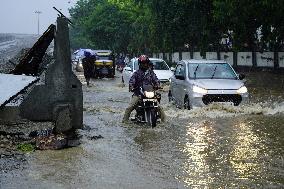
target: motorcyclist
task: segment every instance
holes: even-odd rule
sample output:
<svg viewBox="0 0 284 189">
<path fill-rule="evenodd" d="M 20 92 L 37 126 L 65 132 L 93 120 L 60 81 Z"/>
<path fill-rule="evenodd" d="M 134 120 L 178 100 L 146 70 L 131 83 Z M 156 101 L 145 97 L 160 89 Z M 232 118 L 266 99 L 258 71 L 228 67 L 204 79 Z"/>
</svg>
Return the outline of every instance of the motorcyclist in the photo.
<svg viewBox="0 0 284 189">
<path fill-rule="evenodd" d="M 153 71 L 152 69 L 149 69 L 150 61 L 147 55 L 142 55 L 138 58 L 138 62 L 139 68 L 136 72 L 134 72 L 129 81 L 129 91 L 134 93 L 132 97 L 131 101 L 128 107 L 125 111 L 125 113 L 122 122 L 126 123 L 127 122 L 129 121 L 129 118 L 132 111 L 136 108 L 138 103 L 140 99 L 140 88 L 143 84 L 148 85 L 153 85 L 154 88 L 157 89 L 161 86 L 158 79 L 156 75 Z M 158 111 L 159 111 L 161 115 L 161 121 L 165 121 L 165 115 L 162 109 L 160 107 Z"/>
</svg>

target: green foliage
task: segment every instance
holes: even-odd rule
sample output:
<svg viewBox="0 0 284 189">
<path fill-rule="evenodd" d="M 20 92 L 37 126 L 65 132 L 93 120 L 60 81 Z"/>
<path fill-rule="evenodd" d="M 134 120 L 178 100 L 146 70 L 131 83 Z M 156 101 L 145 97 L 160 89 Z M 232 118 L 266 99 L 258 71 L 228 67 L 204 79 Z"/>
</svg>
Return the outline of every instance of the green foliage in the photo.
<svg viewBox="0 0 284 189">
<path fill-rule="evenodd" d="M 180 50 L 184 50 L 184 45 L 188 43 L 191 50 L 199 50 L 203 53 L 208 50 L 221 50 L 220 40 L 224 37 L 229 37 L 233 43 L 233 48 L 237 50 L 272 49 L 279 49 L 283 43 L 284 35 L 284 0 L 261 0 L 257 1 L 249 0 L 79 0 L 74 8 L 70 10 L 71 18 L 75 25 L 70 32 L 72 48 L 79 48 L 110 49 L 115 52 L 132 53 L 132 54 L 158 52 L 171 52 Z"/>
<path fill-rule="evenodd" d="M 23 144 L 18 144 L 17 147 L 17 149 L 23 152 L 31 152 L 35 150 L 35 149 L 34 145 L 33 145 L 29 143 L 21 143 Z"/>
<path fill-rule="evenodd" d="M 250 0 L 214 0 L 214 5 L 213 9 L 215 21 L 223 25 L 222 32 L 225 33 L 229 30 L 233 30 L 233 39 L 235 48 L 239 50 L 247 49 L 250 50 L 264 48 L 264 44 L 270 43 L 272 46 L 267 49 L 274 50 L 283 42 L 283 24 L 284 18 L 283 14 L 284 5 L 284 1 L 280 0 L 273 1 L 271 0 L 260 0 L 256 1 Z M 257 33 L 258 28 L 261 33 L 261 39 L 256 39 L 259 37 Z"/>
</svg>

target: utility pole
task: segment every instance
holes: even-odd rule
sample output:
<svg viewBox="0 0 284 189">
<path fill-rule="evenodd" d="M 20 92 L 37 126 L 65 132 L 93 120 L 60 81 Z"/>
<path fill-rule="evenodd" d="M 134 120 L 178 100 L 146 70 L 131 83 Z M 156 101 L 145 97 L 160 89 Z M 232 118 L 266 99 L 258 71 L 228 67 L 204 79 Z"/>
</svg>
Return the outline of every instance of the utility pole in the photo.
<svg viewBox="0 0 284 189">
<path fill-rule="evenodd" d="M 38 36 L 39 34 L 39 15 L 43 12 L 39 11 L 35 11 L 35 12 L 38 16 Z"/>
</svg>

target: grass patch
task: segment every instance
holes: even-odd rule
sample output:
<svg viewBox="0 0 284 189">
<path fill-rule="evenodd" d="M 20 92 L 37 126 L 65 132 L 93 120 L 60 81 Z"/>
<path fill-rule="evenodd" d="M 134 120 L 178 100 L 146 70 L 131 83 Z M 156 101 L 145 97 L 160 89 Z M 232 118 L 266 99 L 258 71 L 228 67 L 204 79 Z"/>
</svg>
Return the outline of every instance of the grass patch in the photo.
<svg viewBox="0 0 284 189">
<path fill-rule="evenodd" d="M 17 147 L 17 149 L 23 152 L 31 152 L 35 150 L 35 146 L 29 143 L 21 143 L 23 144 L 18 144 Z"/>
</svg>

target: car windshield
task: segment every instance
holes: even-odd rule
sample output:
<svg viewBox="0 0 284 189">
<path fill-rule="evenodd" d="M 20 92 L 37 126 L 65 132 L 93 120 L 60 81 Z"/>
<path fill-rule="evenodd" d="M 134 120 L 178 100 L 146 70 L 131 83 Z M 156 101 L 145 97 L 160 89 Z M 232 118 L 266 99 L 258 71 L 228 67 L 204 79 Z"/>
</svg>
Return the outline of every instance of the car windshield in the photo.
<svg viewBox="0 0 284 189">
<path fill-rule="evenodd" d="M 237 79 L 237 76 L 230 65 L 226 63 L 209 63 L 191 64 L 192 63 L 188 64 L 188 68 L 189 73 L 188 74 L 190 79 Z"/>
<path fill-rule="evenodd" d="M 169 68 L 165 61 L 161 60 L 150 60 L 151 62 L 154 66 L 154 70 L 169 70 Z M 134 63 L 134 67 L 136 71 L 137 70 L 139 69 L 138 63 L 138 61 L 137 59 Z"/>
<path fill-rule="evenodd" d="M 165 61 L 157 60 L 151 60 L 151 64 L 152 62 L 154 66 L 154 70 L 169 70 L 169 68 Z"/>
<path fill-rule="evenodd" d="M 110 60 L 112 59 L 108 56 L 97 56 L 97 60 Z"/>
</svg>

